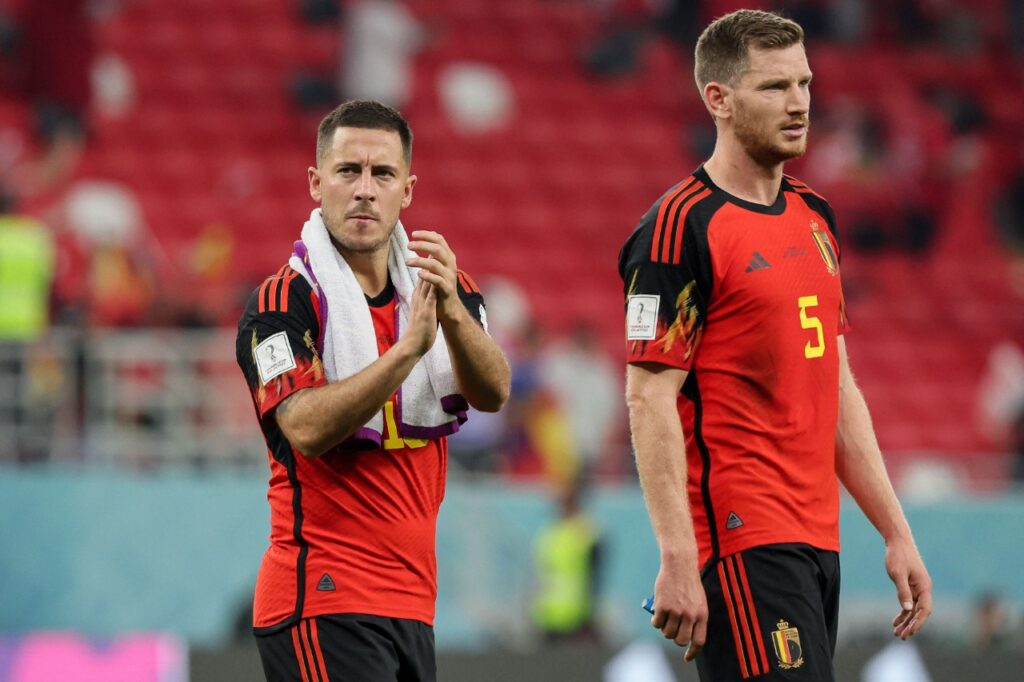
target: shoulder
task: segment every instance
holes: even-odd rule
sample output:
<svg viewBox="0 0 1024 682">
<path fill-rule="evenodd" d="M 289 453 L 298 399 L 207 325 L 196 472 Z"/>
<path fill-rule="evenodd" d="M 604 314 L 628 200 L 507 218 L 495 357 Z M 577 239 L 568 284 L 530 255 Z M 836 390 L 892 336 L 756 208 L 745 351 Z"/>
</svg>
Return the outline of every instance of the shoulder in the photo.
<svg viewBox="0 0 1024 682">
<path fill-rule="evenodd" d="M 836 234 L 836 223 L 834 211 L 828 201 L 820 194 L 801 181 L 789 175 L 784 175 L 784 191 L 798 195 L 807 206 L 825 219 L 831 232 Z"/>
<path fill-rule="evenodd" d="M 264 279 L 249 295 L 240 322 L 240 327 L 255 319 L 275 314 L 315 315 L 311 286 L 301 274 L 286 264 L 274 274 Z"/>
<path fill-rule="evenodd" d="M 714 212 L 721 204 L 713 187 L 705 181 L 700 173 L 695 173 L 675 185 L 657 199 L 642 217 L 639 223 L 626 242 L 620 254 L 620 262 L 627 260 L 644 260 L 655 263 L 679 263 L 684 239 L 695 238 L 702 242 L 706 240 L 707 227 Z"/>
</svg>

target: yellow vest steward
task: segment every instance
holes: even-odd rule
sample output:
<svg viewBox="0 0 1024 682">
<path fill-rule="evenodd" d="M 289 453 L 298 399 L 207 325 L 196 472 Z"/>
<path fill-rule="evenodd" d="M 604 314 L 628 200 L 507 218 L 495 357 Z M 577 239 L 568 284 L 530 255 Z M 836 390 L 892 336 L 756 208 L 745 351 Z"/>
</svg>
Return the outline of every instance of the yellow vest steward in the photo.
<svg viewBox="0 0 1024 682">
<path fill-rule="evenodd" d="M 597 536 L 591 523 L 581 515 L 562 520 L 542 533 L 537 542 L 536 553 L 537 572 L 540 585 L 533 612 L 535 622 L 543 631 L 560 633 L 571 632 L 587 622 L 590 618 L 593 606 L 590 591 L 592 573 L 591 558 Z"/>
</svg>

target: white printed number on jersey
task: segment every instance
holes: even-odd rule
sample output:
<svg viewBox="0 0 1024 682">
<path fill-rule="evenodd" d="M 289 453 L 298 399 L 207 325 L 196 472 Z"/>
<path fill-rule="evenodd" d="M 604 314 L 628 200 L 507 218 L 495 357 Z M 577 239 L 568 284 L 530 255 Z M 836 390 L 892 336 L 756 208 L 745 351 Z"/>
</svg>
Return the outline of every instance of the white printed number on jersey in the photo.
<svg viewBox="0 0 1024 682">
<path fill-rule="evenodd" d="M 652 340 L 656 338 L 657 326 L 657 315 L 661 297 L 654 295 L 633 295 L 628 297 L 626 316 L 627 340 Z"/>
<path fill-rule="evenodd" d="M 287 371 L 296 368 L 296 363 L 287 336 L 286 332 L 280 332 L 271 336 L 255 347 L 254 354 L 261 381 L 264 384 Z"/>
</svg>

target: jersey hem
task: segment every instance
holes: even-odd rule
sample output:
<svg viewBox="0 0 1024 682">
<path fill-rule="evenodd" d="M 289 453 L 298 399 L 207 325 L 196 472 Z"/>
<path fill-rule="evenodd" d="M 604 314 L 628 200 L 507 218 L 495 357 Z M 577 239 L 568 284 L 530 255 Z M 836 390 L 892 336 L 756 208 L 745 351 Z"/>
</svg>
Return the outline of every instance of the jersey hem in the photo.
<svg viewBox="0 0 1024 682">
<path fill-rule="evenodd" d="M 408 610 L 368 607 L 364 604 L 343 604 L 321 609 L 305 609 L 301 615 L 293 614 L 278 622 L 266 625 L 253 624 L 253 632 L 258 636 L 273 634 L 296 623 L 302 619 L 328 615 L 355 614 L 419 621 L 430 627 L 434 626 L 434 614 L 413 609 Z"/>
<path fill-rule="evenodd" d="M 718 560 L 745 550 L 766 545 L 781 544 L 806 544 L 818 550 L 840 552 L 840 543 L 838 539 L 809 538 L 805 536 L 800 536 L 777 534 L 757 534 L 743 540 L 726 543 L 721 541 L 721 534 L 719 534 L 719 553 Z M 701 552 L 701 565 L 706 567 L 712 558 L 710 551 Z"/>
</svg>

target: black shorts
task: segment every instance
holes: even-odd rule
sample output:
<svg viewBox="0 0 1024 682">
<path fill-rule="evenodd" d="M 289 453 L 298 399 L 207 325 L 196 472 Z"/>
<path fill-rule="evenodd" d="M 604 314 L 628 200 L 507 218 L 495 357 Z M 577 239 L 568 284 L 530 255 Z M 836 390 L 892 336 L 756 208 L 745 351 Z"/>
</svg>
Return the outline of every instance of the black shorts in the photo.
<svg viewBox="0 0 1024 682">
<path fill-rule="evenodd" d="M 433 628 L 419 621 L 358 614 L 333 614 L 304 619 L 296 625 L 269 635 L 257 635 L 256 639 L 267 682 L 436 682 L 436 667 Z"/>
<path fill-rule="evenodd" d="M 836 643 L 840 579 L 839 559 L 836 552 L 819 550 L 804 544 L 778 544 L 755 547 L 726 557 L 704 568 L 702 577 L 709 608 L 707 641 L 696 660 L 701 682 L 730 682 L 749 679 L 830 682 L 835 679 L 832 661 Z"/>
</svg>

